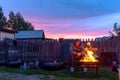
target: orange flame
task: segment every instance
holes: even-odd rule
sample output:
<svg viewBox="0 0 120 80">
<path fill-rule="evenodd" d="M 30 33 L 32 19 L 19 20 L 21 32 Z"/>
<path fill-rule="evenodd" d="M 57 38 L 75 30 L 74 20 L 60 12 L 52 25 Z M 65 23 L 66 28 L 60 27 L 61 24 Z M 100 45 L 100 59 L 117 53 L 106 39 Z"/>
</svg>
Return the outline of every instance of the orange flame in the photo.
<svg viewBox="0 0 120 80">
<path fill-rule="evenodd" d="M 97 59 L 92 55 L 94 55 L 93 51 L 91 51 L 87 50 L 87 54 L 85 54 L 84 58 L 83 56 L 83 61 L 86 62 L 97 62 L 99 60 L 95 60 Z"/>
<path fill-rule="evenodd" d="M 86 53 L 83 58 L 83 59 L 79 61 L 81 62 L 97 62 L 99 61 L 95 58 L 94 53 L 93 51 L 97 51 L 97 48 L 89 48 L 91 49 L 85 48 Z"/>
</svg>

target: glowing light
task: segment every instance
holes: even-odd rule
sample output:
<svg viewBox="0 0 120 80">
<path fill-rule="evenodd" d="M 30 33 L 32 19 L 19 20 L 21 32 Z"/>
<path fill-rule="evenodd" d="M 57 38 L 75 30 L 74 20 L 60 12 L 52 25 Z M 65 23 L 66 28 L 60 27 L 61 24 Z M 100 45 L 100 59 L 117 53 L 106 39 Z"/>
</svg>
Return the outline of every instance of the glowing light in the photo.
<svg viewBox="0 0 120 80">
<path fill-rule="evenodd" d="M 70 39 L 81 39 L 82 40 L 91 39 L 89 40 L 93 39 L 93 41 L 96 37 L 100 37 L 101 36 L 97 36 L 91 35 L 92 36 L 81 34 L 83 35 L 79 34 L 74 35 L 76 34 L 73 35 L 65 33 L 56 34 L 47 32 L 45 32 L 45 36 L 48 38 L 59 39 L 59 38 Z"/>
<path fill-rule="evenodd" d="M 79 61 L 82 62 L 97 62 L 99 61 L 95 58 L 94 53 L 93 51 L 97 51 L 97 48 L 91 48 L 91 43 L 89 42 L 88 41 L 87 46 L 90 48 L 85 48 L 86 53 L 85 54 L 82 60 Z"/>
<path fill-rule="evenodd" d="M 81 61 L 86 62 L 98 62 L 98 60 L 95 60 L 97 59 L 93 56 L 94 54 L 94 52 L 92 51 L 87 50 L 87 55 L 86 53 L 84 57 L 83 60 L 79 60 Z"/>
</svg>

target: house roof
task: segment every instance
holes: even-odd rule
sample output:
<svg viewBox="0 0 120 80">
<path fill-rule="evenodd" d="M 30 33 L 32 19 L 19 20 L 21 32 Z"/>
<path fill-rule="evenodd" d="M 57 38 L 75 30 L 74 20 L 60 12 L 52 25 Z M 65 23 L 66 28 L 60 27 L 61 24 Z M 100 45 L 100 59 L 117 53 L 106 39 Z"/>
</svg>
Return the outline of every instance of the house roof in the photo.
<svg viewBox="0 0 120 80">
<path fill-rule="evenodd" d="M 42 30 L 32 30 L 28 31 L 17 31 L 19 32 L 15 34 L 15 38 L 18 39 L 41 39 L 45 38 L 44 31 Z"/>
<path fill-rule="evenodd" d="M 14 34 L 16 32 L 12 30 L 1 28 L 0 27 L 0 31 L 3 32 L 10 33 Z"/>
</svg>

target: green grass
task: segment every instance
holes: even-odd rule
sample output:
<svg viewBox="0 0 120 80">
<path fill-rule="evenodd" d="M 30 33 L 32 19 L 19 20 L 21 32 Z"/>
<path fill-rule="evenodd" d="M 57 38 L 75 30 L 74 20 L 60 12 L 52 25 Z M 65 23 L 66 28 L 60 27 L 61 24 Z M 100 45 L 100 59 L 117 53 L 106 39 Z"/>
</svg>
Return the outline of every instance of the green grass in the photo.
<svg viewBox="0 0 120 80">
<path fill-rule="evenodd" d="M 100 76 L 102 79 L 100 80 L 107 80 L 105 79 L 110 80 L 118 80 L 118 74 L 115 72 L 109 70 L 109 68 L 101 68 L 100 72 Z"/>
<path fill-rule="evenodd" d="M 9 79 L 1 78 L 0 79 L 1 80 L 7 80 Z"/>
<path fill-rule="evenodd" d="M 39 70 L 25 70 L 27 71 L 10 68 L 7 68 L 1 67 L 0 70 L 0 72 L 4 72 L 17 73 L 26 74 L 24 75 L 36 74 L 51 75 L 55 75 L 56 76 L 54 80 L 84 80 L 84 78 L 87 78 L 91 80 L 95 80 L 93 79 L 97 77 L 96 76 L 95 71 L 89 72 L 89 71 L 86 73 L 84 73 L 80 71 L 71 72 L 68 70 L 54 71 Z M 107 67 L 103 67 L 101 68 L 100 69 L 99 80 L 118 80 L 118 76 L 116 72 L 114 72 L 110 71 Z M 42 80 L 49 80 L 48 77 L 44 77 L 44 79 Z M 4 79 L 0 79 L 1 80 L 6 80 Z"/>
</svg>

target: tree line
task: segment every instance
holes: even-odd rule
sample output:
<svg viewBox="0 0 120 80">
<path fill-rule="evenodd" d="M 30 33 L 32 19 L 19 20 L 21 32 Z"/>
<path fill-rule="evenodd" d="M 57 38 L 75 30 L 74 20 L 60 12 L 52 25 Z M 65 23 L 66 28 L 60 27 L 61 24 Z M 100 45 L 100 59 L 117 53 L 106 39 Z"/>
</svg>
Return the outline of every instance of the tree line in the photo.
<svg viewBox="0 0 120 80">
<path fill-rule="evenodd" d="M 5 17 L 2 7 L 0 7 L 0 28 L 5 28 L 10 29 L 15 31 L 22 30 L 34 30 L 34 26 L 30 23 L 31 22 L 25 21 L 24 17 L 20 14 L 22 13 L 17 12 L 16 15 L 12 10 L 9 14 L 8 19 Z"/>
</svg>

